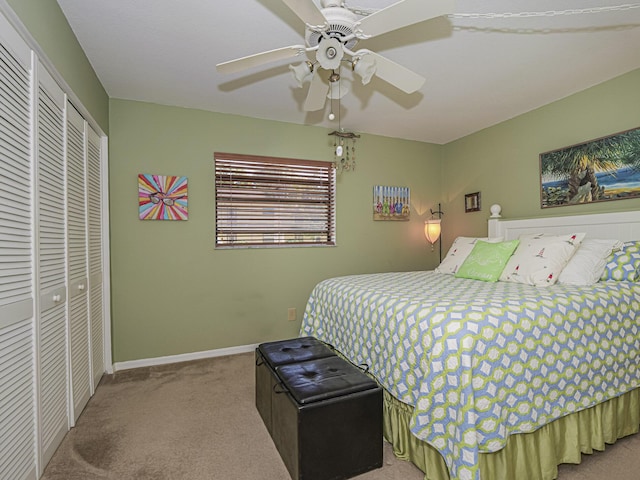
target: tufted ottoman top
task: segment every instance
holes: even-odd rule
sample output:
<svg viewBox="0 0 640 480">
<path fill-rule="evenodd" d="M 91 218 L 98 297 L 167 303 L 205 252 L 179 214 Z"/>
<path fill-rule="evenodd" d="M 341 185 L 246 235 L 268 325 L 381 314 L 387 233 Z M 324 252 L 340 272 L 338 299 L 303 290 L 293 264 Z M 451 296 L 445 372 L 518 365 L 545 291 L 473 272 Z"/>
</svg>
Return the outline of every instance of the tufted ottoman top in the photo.
<svg viewBox="0 0 640 480">
<path fill-rule="evenodd" d="M 336 356 L 331 356 L 302 362 L 285 365 L 276 368 L 276 372 L 283 385 L 298 403 L 302 405 L 375 388 L 379 388 L 376 382 L 350 363 Z"/>
<path fill-rule="evenodd" d="M 300 362 L 323 357 L 335 356 L 335 353 L 324 343 L 312 336 L 264 343 L 259 345 L 258 350 L 266 362 L 273 368 L 282 365 Z"/>
</svg>

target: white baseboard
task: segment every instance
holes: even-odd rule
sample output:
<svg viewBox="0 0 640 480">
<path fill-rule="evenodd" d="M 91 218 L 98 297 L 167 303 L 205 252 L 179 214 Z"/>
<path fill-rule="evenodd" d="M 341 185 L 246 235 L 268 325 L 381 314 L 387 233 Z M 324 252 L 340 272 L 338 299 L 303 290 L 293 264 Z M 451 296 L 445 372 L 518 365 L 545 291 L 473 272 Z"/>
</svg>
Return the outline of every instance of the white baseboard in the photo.
<svg viewBox="0 0 640 480">
<path fill-rule="evenodd" d="M 134 368 L 154 366 L 195 360 L 209 358 L 246 353 L 255 351 L 259 344 L 247 345 L 204 351 L 167 356 L 144 359 L 113 363 L 113 371 L 120 371 Z"/>
</svg>

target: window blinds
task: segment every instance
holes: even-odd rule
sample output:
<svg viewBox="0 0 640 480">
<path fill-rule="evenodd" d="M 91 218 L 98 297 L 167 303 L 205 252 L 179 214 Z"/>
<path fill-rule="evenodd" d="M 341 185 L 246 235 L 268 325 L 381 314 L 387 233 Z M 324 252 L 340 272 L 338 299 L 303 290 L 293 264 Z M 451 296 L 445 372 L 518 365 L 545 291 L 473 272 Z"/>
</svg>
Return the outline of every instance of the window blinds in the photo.
<svg viewBox="0 0 640 480">
<path fill-rule="evenodd" d="M 219 153 L 214 154 L 215 161 L 216 239 L 216 247 L 253 246 L 335 245 L 335 170 L 332 164 L 327 162 Z"/>
</svg>

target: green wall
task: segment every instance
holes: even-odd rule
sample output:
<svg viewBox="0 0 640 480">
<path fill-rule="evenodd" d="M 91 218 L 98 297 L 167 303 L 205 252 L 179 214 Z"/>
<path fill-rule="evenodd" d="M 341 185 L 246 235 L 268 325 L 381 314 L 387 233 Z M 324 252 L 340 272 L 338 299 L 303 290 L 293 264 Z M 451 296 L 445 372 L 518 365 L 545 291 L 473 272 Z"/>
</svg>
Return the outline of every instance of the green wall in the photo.
<svg viewBox="0 0 640 480">
<path fill-rule="evenodd" d="M 423 224 L 430 209 L 443 202 L 443 252 L 457 235 L 486 235 L 490 204 L 501 203 L 504 217 L 546 216 L 639 209 L 640 199 L 618 201 L 541 210 L 539 194 L 539 153 L 640 126 L 640 69 L 444 146 L 366 135 L 357 142 L 358 170 L 340 175 L 337 183 L 337 247 L 224 250 L 214 250 L 213 151 L 326 160 L 332 160 L 330 141 L 323 129 L 108 98 L 55 0 L 6 0 L 101 128 L 110 135 L 110 185 L 112 288 L 112 328 L 114 360 L 119 362 L 251 344 L 296 335 L 307 298 L 315 283 L 330 276 L 371 272 L 429 269 L 437 264 L 437 256 L 424 241 Z M 140 172 L 189 177 L 189 220 L 185 222 L 138 221 L 137 213 L 137 176 Z M 412 216 L 411 222 L 375 222 L 371 220 L 372 186 L 381 184 L 411 186 Z M 464 214 L 464 194 L 481 191 L 482 211 Z M 287 322 L 287 309 L 297 308 L 298 320 Z"/>
<path fill-rule="evenodd" d="M 640 68 L 629 73 L 446 145 L 444 149 L 443 177 L 442 182 L 445 187 L 443 231 L 444 244 L 447 248 L 457 235 L 477 236 L 486 235 L 489 207 L 496 202 L 502 206 L 502 217 L 509 218 L 568 215 L 639 209 L 640 199 L 632 199 L 541 209 L 540 196 L 539 154 L 634 128 L 640 127 Z M 482 211 L 464 214 L 464 194 L 481 191 Z"/>
<path fill-rule="evenodd" d="M 308 296 L 316 282 L 332 276 L 369 272 L 432 269 L 437 263 L 437 253 L 427 246 L 423 232 L 424 220 L 443 195 L 440 184 L 442 146 L 368 135 L 356 141 L 357 170 L 339 174 L 337 185 L 337 247 L 320 247 L 214 250 L 215 221 L 213 155 L 215 151 L 333 161 L 332 146 L 326 129 L 122 100 L 110 100 L 110 185 L 113 349 L 116 362 L 224 348 L 296 336 Z M 184 222 L 138 220 L 137 175 L 141 173 L 188 176 L 189 220 Z M 373 185 L 410 186 L 412 203 L 411 222 L 373 222 L 372 217 Z M 298 318 L 293 322 L 286 320 L 289 307 L 297 308 Z"/>
<path fill-rule="evenodd" d="M 7 0 L 7 2 L 64 79 L 103 131 L 108 134 L 109 120 L 109 99 L 106 93 L 62 12 L 56 0 Z"/>
</svg>

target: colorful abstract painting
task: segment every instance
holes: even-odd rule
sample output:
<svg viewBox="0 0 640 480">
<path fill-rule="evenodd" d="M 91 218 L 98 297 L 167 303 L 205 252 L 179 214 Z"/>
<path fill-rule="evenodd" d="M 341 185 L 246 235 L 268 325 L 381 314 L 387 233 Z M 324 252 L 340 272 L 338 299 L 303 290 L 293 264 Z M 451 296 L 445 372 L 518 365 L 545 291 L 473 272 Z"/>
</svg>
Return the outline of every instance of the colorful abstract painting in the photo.
<svg viewBox="0 0 640 480">
<path fill-rule="evenodd" d="M 187 177 L 181 176 L 167 176 L 147 174 L 138 174 L 139 198 L 139 218 L 142 220 L 188 220 L 188 210 Z"/>
</svg>

